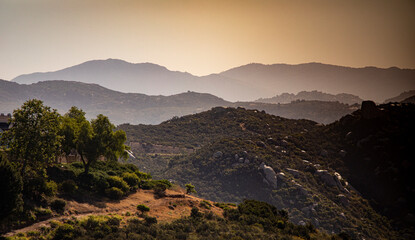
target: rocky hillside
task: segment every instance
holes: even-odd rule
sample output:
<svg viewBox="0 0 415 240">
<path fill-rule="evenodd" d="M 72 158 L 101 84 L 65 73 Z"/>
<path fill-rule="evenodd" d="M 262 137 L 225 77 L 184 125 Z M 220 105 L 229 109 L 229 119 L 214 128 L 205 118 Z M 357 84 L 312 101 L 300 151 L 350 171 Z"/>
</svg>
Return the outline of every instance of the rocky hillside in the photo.
<svg viewBox="0 0 415 240">
<path fill-rule="evenodd" d="M 338 102 L 350 105 L 356 104 L 360 104 L 363 100 L 359 97 L 355 95 L 343 93 L 339 94 L 331 94 L 325 93 L 318 91 L 301 91 L 296 94 L 284 93 L 275 96 L 271 98 L 260 98 L 254 102 L 271 103 L 289 103 L 293 101 L 301 100 L 314 101 L 319 101 Z"/>
<path fill-rule="evenodd" d="M 148 124 L 156 124 L 174 117 L 186 115 L 205 111 L 217 106 L 230 106 L 235 107 L 242 106 L 249 109 L 255 109 L 264 110 L 269 113 L 289 118 L 300 119 L 309 119 L 325 124 L 330 123 L 351 112 L 355 109 L 355 106 L 351 106 L 334 102 L 304 101 L 295 102 L 283 105 L 247 102 L 242 102 L 232 103 L 217 97 L 210 94 L 191 92 L 187 92 L 169 96 L 151 96 L 143 94 L 133 93 L 124 93 L 111 90 L 95 84 L 88 84 L 79 82 L 61 81 L 49 81 L 41 82 L 29 85 L 0 80 L 0 110 L 4 113 L 10 113 L 28 99 L 36 98 L 42 100 L 48 105 L 59 110 L 57 111 L 64 113 L 72 106 L 76 106 L 84 110 L 90 119 L 101 113 L 110 117 L 116 124 L 127 123 L 137 124 L 141 123 Z"/>
<path fill-rule="evenodd" d="M 410 196 L 414 188 L 408 183 L 412 165 L 410 159 L 415 159 L 408 146 L 413 146 L 414 127 L 414 106 L 406 104 L 398 105 L 382 105 L 378 107 L 371 102 L 364 102 L 363 109 L 355 112 L 330 125 L 322 126 L 314 122 L 305 120 L 291 120 L 266 114 L 260 111 L 228 108 L 215 108 L 207 112 L 170 120 L 156 126 L 145 126 L 121 125 L 121 129 L 125 130 L 131 143 L 137 142 L 148 145 L 155 144 L 180 147 L 195 150 L 184 153 L 138 151 L 132 147 L 136 158 L 131 161 L 139 165 L 147 165 L 147 170 L 157 177 L 169 178 L 179 183 L 190 182 L 195 185 L 200 196 L 216 201 L 240 202 L 247 197 L 266 201 L 289 212 L 290 219 L 297 224 L 313 223 L 318 228 L 337 233 L 344 231 L 358 239 L 407 239 L 414 232 L 411 224 L 413 213 L 413 200 Z M 150 162 L 160 163 L 155 169 Z"/>
</svg>

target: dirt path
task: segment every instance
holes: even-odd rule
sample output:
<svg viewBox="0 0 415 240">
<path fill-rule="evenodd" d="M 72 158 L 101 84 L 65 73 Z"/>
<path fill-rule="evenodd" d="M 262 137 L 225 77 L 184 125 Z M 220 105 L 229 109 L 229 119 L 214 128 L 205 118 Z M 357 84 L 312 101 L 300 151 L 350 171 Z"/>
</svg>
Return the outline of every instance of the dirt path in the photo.
<svg viewBox="0 0 415 240">
<path fill-rule="evenodd" d="M 128 211 L 131 215 L 130 217 L 137 216 L 135 213 L 137 212 L 136 208 L 138 204 L 144 204 L 150 208 L 149 216 L 156 217 L 159 222 L 168 222 L 183 216 L 189 216 L 191 211 L 192 207 L 198 207 L 202 210 L 199 203 L 204 200 L 187 194 L 181 198 L 176 197 L 184 193 L 178 191 L 166 190 L 167 197 L 155 199 L 152 190 L 140 190 L 119 201 L 111 201 L 91 203 L 83 203 L 75 201 L 67 201 L 67 205 L 65 213 L 63 216 L 54 217 L 20 229 L 17 229 L 4 235 L 5 237 L 12 236 L 19 233 L 37 230 L 42 227 L 49 227 L 52 220 L 61 221 L 75 217 L 79 219 L 92 215 L 101 215 L 116 214 L 121 216 L 125 219 L 129 218 L 126 214 Z M 208 201 L 212 204 L 210 211 L 218 215 L 222 215 L 223 213 L 222 209 L 215 207 L 212 202 Z"/>
</svg>

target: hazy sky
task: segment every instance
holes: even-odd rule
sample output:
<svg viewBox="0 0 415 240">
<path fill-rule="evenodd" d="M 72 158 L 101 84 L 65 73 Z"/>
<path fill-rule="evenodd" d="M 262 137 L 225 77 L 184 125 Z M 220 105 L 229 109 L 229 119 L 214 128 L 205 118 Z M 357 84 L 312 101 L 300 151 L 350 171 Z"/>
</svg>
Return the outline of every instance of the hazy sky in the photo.
<svg viewBox="0 0 415 240">
<path fill-rule="evenodd" d="M 117 58 L 132 62 L 151 62 L 165 66 L 171 70 L 186 71 L 196 75 L 202 75 L 223 71 L 229 68 L 253 62 L 269 64 L 274 63 L 291 63 L 318 62 L 357 67 L 367 66 L 415 68 L 415 1 L 385 0 L 319 0 L 246 1 L 242 0 L 149 0 L 145 1 L 135 0 L 0 0 L 0 79 L 11 79 L 18 75 L 38 71 L 52 71 L 95 59 Z"/>
</svg>

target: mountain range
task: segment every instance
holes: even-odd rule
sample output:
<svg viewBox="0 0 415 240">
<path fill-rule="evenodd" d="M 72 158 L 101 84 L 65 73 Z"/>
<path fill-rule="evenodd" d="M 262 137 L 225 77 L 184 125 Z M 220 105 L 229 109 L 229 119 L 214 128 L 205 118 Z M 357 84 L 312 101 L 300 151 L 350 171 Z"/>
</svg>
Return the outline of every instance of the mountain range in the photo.
<svg viewBox="0 0 415 240">
<path fill-rule="evenodd" d="M 296 65 L 280 64 L 267 65 L 254 63 L 230 69 L 220 73 L 199 77 L 185 72 L 171 71 L 162 66 L 150 63 L 139 63 L 135 64 L 115 59 L 106 60 L 94 60 L 53 72 L 25 74 L 16 77 L 12 81 L 26 84 L 49 80 L 58 80 L 77 81 L 87 83 L 94 83 L 113 90 L 124 92 L 131 92 L 155 95 L 170 95 L 188 91 L 192 91 L 209 93 L 230 101 L 252 101 L 260 98 L 271 97 L 284 92 L 296 92 L 317 90 L 330 93 L 341 93 L 345 92 L 378 102 L 382 102 L 386 99 L 397 95 L 404 91 L 415 88 L 415 69 L 388 68 L 384 69 L 374 67 L 356 68 L 346 67 L 316 63 L 309 63 Z"/>
<path fill-rule="evenodd" d="M 10 113 L 28 99 L 35 98 L 42 100 L 45 104 L 54 108 L 63 114 L 72 106 L 77 106 L 85 111 L 90 120 L 100 113 L 109 117 L 116 124 L 126 123 L 137 124 L 141 123 L 148 124 L 157 124 L 172 118 L 205 111 L 217 106 L 230 107 L 240 107 L 251 109 L 263 110 L 271 114 L 297 119 L 309 119 L 325 124 L 330 123 L 357 109 L 358 107 L 337 102 L 319 101 L 296 101 L 285 104 L 276 104 L 253 102 L 229 102 L 210 94 L 193 92 L 188 92 L 167 96 L 152 96 L 135 93 L 124 93 L 111 90 L 95 84 L 66 81 L 44 81 L 28 85 L 0 80 L 0 110 L 4 113 Z"/>
</svg>

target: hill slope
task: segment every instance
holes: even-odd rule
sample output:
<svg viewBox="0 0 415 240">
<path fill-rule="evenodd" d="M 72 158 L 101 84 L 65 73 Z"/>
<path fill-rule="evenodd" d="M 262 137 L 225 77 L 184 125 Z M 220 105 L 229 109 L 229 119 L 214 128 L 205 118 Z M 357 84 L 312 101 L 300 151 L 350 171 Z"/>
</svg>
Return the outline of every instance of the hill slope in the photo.
<svg viewBox="0 0 415 240">
<path fill-rule="evenodd" d="M 145 166 L 155 176 L 172 179 L 180 183 L 191 183 L 195 185 L 199 194 L 203 197 L 217 201 L 229 201 L 238 202 L 245 198 L 253 198 L 269 202 L 280 208 L 288 209 L 291 221 L 299 224 L 309 221 L 318 227 L 331 232 L 345 231 L 358 239 L 366 238 L 373 239 L 404 239 L 409 237 L 404 232 L 412 226 L 410 217 L 413 212 L 413 201 L 409 194 L 414 187 L 407 182 L 413 167 L 409 160 L 415 157 L 409 149 L 413 142 L 408 136 L 414 136 L 415 132 L 410 123 L 415 121 L 413 105 L 403 105 L 397 106 L 385 105 L 381 115 L 376 115 L 379 109 L 357 111 L 337 122 L 327 126 L 319 126 L 315 122 L 303 120 L 290 120 L 252 110 L 215 108 L 209 111 L 168 121 L 156 126 L 146 126 L 120 125 L 121 129 L 125 130 L 136 157 L 133 162 L 140 166 Z M 185 154 L 170 152 L 168 146 L 191 149 Z M 350 131 L 354 134 L 351 139 L 343 137 Z M 403 198 L 407 205 L 397 208 Z M 381 196 L 388 196 L 389 200 L 382 201 Z M 394 226 L 400 233 L 395 232 L 390 224 Z M 403 188 L 393 188 L 394 183 Z M 381 215 L 389 217 L 389 221 Z M 371 135 L 370 140 L 364 140 Z M 156 168 L 152 163 L 158 163 Z M 406 166 L 406 170 L 399 166 Z M 396 182 L 389 181 L 396 178 Z"/>
<path fill-rule="evenodd" d="M 154 95 L 169 95 L 187 91 L 206 92 L 220 97 L 230 101 L 252 101 L 259 98 L 275 96 L 276 93 L 318 90 L 330 93 L 341 93 L 345 92 L 360 96 L 365 99 L 370 99 L 381 102 L 404 91 L 415 87 L 415 70 L 394 68 L 382 69 L 373 67 L 359 68 L 352 68 L 316 63 L 311 63 L 295 65 L 279 64 L 268 65 L 258 64 L 250 64 L 231 69 L 220 73 L 199 77 L 187 73 L 171 71 L 159 65 L 148 63 L 133 64 L 121 60 L 109 59 L 107 60 L 93 60 L 78 65 L 53 72 L 27 74 L 19 76 L 12 80 L 18 83 L 33 83 L 48 80 L 64 80 L 98 84 L 107 88 L 123 92 L 135 92 Z"/>
<path fill-rule="evenodd" d="M 358 103 L 359 105 L 363 101 L 360 97 L 350 94 L 344 94 L 346 93 L 339 94 L 333 95 L 335 94 L 330 94 L 317 91 L 302 91 L 296 94 L 284 93 L 278 95 L 271 98 L 260 98 L 254 102 L 271 103 L 289 103 L 293 101 L 299 100 L 318 101 L 325 101 L 345 103 L 350 105 Z"/>
<path fill-rule="evenodd" d="M 61 113 L 65 113 L 71 106 L 76 106 L 86 111 L 88 118 L 93 118 L 100 113 L 107 115 L 117 124 L 126 123 L 139 124 L 137 123 L 156 124 L 169 119 L 175 116 L 181 116 L 208 110 L 213 107 L 220 106 L 231 106 L 235 107 L 242 106 L 251 109 L 265 110 L 269 113 L 286 117 L 300 119 L 305 118 L 324 123 L 330 123 L 353 111 L 354 107 L 334 102 L 297 102 L 281 105 L 244 102 L 231 103 L 210 94 L 206 94 L 193 92 L 187 92 L 169 96 L 151 96 L 143 94 L 118 92 L 93 84 L 65 81 L 46 81 L 28 85 L 21 84 L 0 80 L 0 110 L 4 113 L 10 113 L 28 99 L 35 98 L 42 100 L 48 105 L 59 110 Z"/>
</svg>

